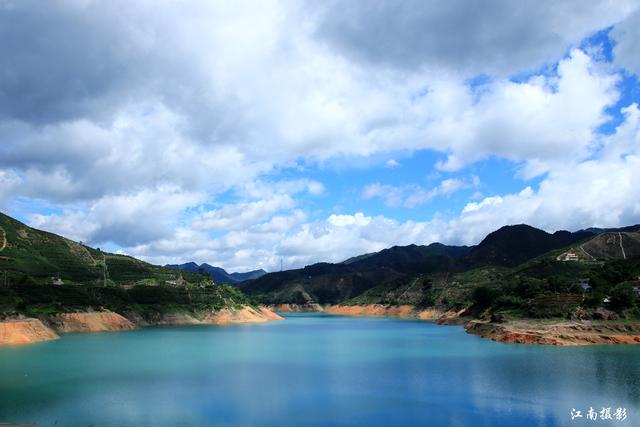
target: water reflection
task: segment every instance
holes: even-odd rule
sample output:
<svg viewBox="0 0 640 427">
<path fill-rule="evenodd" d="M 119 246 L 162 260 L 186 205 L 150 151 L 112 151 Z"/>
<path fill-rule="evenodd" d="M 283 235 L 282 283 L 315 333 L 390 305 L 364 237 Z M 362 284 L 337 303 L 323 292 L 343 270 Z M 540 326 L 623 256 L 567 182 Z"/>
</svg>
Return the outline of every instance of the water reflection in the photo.
<svg viewBox="0 0 640 427">
<path fill-rule="evenodd" d="M 445 327 L 423 322 L 382 319 L 360 319 L 324 316 L 295 316 L 284 322 L 235 327 L 158 328 L 111 334 L 71 335 L 57 341 L 30 346 L 0 350 L 0 421 L 29 422 L 44 425 L 131 425 L 143 426 L 198 425 L 314 426 L 339 425 L 520 426 L 595 425 L 582 420 L 570 421 L 570 408 L 627 407 L 628 422 L 614 425 L 638 425 L 639 415 L 640 347 L 591 347 L 569 348 L 500 344 L 467 335 L 460 327 Z"/>
</svg>

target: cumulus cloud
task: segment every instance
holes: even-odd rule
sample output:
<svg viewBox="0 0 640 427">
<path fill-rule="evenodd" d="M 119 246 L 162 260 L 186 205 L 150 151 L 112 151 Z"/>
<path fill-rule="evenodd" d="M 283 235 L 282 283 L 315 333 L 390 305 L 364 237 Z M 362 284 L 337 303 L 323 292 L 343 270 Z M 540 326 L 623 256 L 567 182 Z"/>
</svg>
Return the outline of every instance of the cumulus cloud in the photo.
<svg viewBox="0 0 640 427">
<path fill-rule="evenodd" d="M 640 220 L 640 190 L 635 183 L 640 182 L 640 110 L 635 104 L 626 109 L 625 120 L 603 142 L 603 146 L 596 158 L 583 161 L 572 167 L 555 169 L 544 178 L 537 189 L 527 186 L 515 193 L 490 196 L 467 204 L 457 216 L 447 218 L 437 215 L 427 221 L 399 221 L 383 216 L 369 216 L 362 212 L 350 214 L 332 214 L 325 218 L 309 222 L 302 213 L 284 220 L 285 225 L 275 231 L 267 226 L 258 226 L 232 233 L 214 241 L 201 240 L 209 245 L 209 256 L 214 256 L 223 265 L 238 269 L 249 268 L 253 265 L 272 270 L 278 268 L 281 256 L 285 261 L 287 268 L 298 267 L 317 261 L 340 261 L 355 255 L 380 250 L 387 247 L 414 243 L 427 244 L 438 241 L 448 244 L 476 244 L 490 232 L 506 224 L 527 223 L 551 232 L 560 229 L 574 230 L 594 226 L 602 227 L 628 225 Z M 458 184 L 444 180 L 438 187 L 443 191 L 452 191 Z M 141 251 L 137 254 L 160 253 L 155 249 L 149 252 Z M 163 253 L 168 259 L 179 252 Z M 477 184 L 477 179 L 471 178 L 470 185 Z"/>
<path fill-rule="evenodd" d="M 340 1 L 323 2 L 318 13 L 321 17 L 317 32 L 318 36 L 340 49 L 344 54 L 362 61 L 403 69 L 432 68 L 469 76 L 484 74 L 505 76 L 514 73 L 538 68 L 542 64 L 554 62 L 592 33 L 615 24 L 624 19 L 639 6 L 635 1 L 612 2 L 605 0 L 585 3 L 578 0 L 560 1 L 542 4 L 534 0 L 520 1 L 516 4 L 507 0 L 475 1 L 457 0 L 444 2 L 435 0 L 408 0 L 402 1 L 384 0 L 375 2 L 353 2 L 346 4 Z"/>
<path fill-rule="evenodd" d="M 611 33 L 613 39 L 616 43 L 614 50 L 614 57 L 617 64 L 625 68 L 632 73 L 640 76 L 640 53 L 638 49 L 638 40 L 640 40 L 640 11 L 636 11 L 635 13 L 615 27 Z"/>
<path fill-rule="evenodd" d="M 10 208 L 18 201 L 53 205 L 54 214 L 35 211 L 26 216 L 31 224 L 89 242 L 113 242 L 129 252 L 155 262 L 195 259 L 235 269 L 278 266 L 281 255 L 293 266 L 322 259 L 335 260 L 398 243 L 470 242 L 504 222 L 529 222 L 542 227 L 612 225 L 637 218 L 637 193 L 624 180 L 637 179 L 638 107 L 625 107 L 625 121 L 612 136 L 604 137 L 597 130 L 610 119 L 610 107 L 619 101 L 619 72 L 590 50 L 575 48 L 589 35 L 612 26 L 615 63 L 637 73 L 638 5 L 636 1 L 556 2 L 489 2 L 381 1 L 374 4 L 333 2 L 196 2 L 49 1 L 4 1 L 0 7 L 0 56 L 0 207 Z M 438 152 L 440 170 L 456 171 L 495 156 L 514 162 L 522 179 L 541 177 L 541 185 L 518 193 L 494 195 L 471 203 L 455 218 L 434 217 L 430 222 L 401 222 L 382 216 L 309 214 L 301 199 L 332 194 L 331 185 L 306 177 L 308 168 L 317 170 L 338 159 L 348 165 L 354 160 L 410 155 L 420 149 Z M 474 179 L 449 178 L 437 186 L 372 184 L 363 190 L 363 198 L 381 198 L 388 206 L 417 206 L 475 185 Z M 386 161 L 386 173 L 405 171 L 411 162 Z M 607 201 L 587 203 L 587 197 L 604 197 L 605 186 L 610 188 Z M 590 191 L 570 194 L 575 182 Z M 468 79 L 487 74 L 481 84 Z"/>
<path fill-rule="evenodd" d="M 243 229 L 257 223 L 261 222 L 270 217 L 274 213 L 284 209 L 289 209 L 293 207 L 295 203 L 293 199 L 287 195 L 278 195 L 268 199 L 250 202 L 233 204 L 228 204 L 219 209 L 208 211 L 199 215 L 193 222 L 194 228 L 198 230 L 215 231 L 234 230 Z"/>
<path fill-rule="evenodd" d="M 532 78 L 522 84 L 500 78 L 478 92 L 453 76 L 421 70 L 392 73 L 383 68 L 355 63 L 330 52 L 314 28 L 324 28 L 327 16 L 362 17 L 363 28 L 377 29 L 367 10 L 383 12 L 392 6 L 398 19 L 415 9 L 412 21 L 427 29 L 431 20 L 441 21 L 443 8 L 433 5 L 379 3 L 377 7 L 348 6 L 343 14 L 315 13 L 285 2 L 267 1 L 256 5 L 195 2 L 188 5 L 140 3 L 134 6 L 111 2 L 50 2 L 45 5 L 26 1 L 7 3 L 0 14 L 0 51 L 6 64 L 0 84 L 0 148 L 0 168 L 22 176 L 24 195 L 62 202 L 92 199 L 129 190 L 132 184 L 145 189 L 161 183 L 215 192 L 241 185 L 277 168 L 295 164 L 298 159 L 323 160 L 344 156 L 367 156 L 387 151 L 431 148 L 450 155 L 441 167 L 450 170 L 493 154 L 529 163 L 531 175 L 544 170 L 548 161 L 582 155 L 592 138 L 590 132 L 607 119 L 602 110 L 615 100 L 615 77 L 599 71 L 580 50 L 559 64 L 557 76 Z M 535 13 L 503 6 L 499 9 L 528 21 L 563 20 L 560 32 L 578 40 L 594 28 L 617 22 L 629 9 L 626 4 L 604 9 L 598 5 L 578 8 L 581 12 L 564 15 L 565 3 Z M 447 9 L 453 19 L 437 40 L 447 40 L 468 27 L 456 17 L 481 22 L 469 7 L 460 5 Z M 486 26 L 505 38 L 517 28 L 516 20 L 505 20 L 515 27 Z M 534 48 L 524 43 L 517 50 L 541 65 Z M 376 32 L 393 46 L 402 30 Z M 550 32 L 543 27 L 531 30 L 536 41 Z M 513 63 L 514 54 L 496 43 L 496 49 Z M 467 58 L 465 49 L 446 49 L 449 54 Z M 489 6 L 482 13 L 492 17 L 497 9 Z M 422 56 L 420 46 L 412 46 L 418 59 Z M 549 42 L 564 52 L 564 43 Z"/>
<path fill-rule="evenodd" d="M 471 187 L 472 185 L 477 187 L 479 183 L 478 179 L 475 175 L 471 180 L 467 180 L 455 178 L 451 178 L 441 181 L 439 185 L 430 189 L 426 189 L 422 186 L 418 185 L 412 185 L 396 186 L 377 183 L 366 185 L 362 192 L 363 199 L 382 198 L 386 206 L 393 207 L 397 207 L 401 206 L 411 208 L 424 204 L 439 196 L 446 196 L 454 193 L 460 190 Z"/>
<path fill-rule="evenodd" d="M 400 164 L 398 161 L 394 159 L 391 159 L 385 162 L 385 167 L 392 169 L 400 166 Z"/>
<path fill-rule="evenodd" d="M 124 247 L 131 247 L 138 244 L 159 239 L 173 234 L 174 228 L 178 226 L 181 213 L 187 208 L 203 203 L 204 194 L 182 192 L 174 187 L 162 187 L 155 190 L 142 190 L 135 193 L 104 197 L 87 209 L 68 209 L 59 214 L 33 214 L 29 216 L 29 223 L 34 226 L 57 232 L 73 239 L 96 244 L 106 242 L 111 242 Z"/>
<path fill-rule="evenodd" d="M 619 95 L 616 85 L 619 77 L 604 70 L 581 50 L 573 50 L 569 57 L 558 63 L 557 72 L 549 76 L 537 75 L 524 82 L 518 83 L 506 80 L 490 83 L 475 96 L 472 89 L 447 86 L 435 89 L 436 93 L 440 92 L 443 99 L 456 100 L 447 116 L 444 112 L 447 106 L 437 109 L 442 116 L 430 124 L 427 134 L 433 138 L 429 143 L 435 146 L 448 144 L 449 157 L 439 166 L 446 170 L 456 170 L 470 163 L 493 155 L 519 162 L 525 162 L 524 177 L 532 177 L 545 172 L 554 165 L 571 163 L 588 157 L 597 143 L 598 127 L 611 120 L 605 109 L 618 101 Z"/>
</svg>

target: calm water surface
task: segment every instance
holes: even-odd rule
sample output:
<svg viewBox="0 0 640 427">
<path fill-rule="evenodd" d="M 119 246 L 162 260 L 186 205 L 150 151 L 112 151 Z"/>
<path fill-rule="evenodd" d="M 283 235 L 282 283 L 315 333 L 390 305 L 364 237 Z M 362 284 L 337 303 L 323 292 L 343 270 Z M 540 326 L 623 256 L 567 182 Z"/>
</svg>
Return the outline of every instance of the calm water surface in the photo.
<svg viewBox="0 0 640 427">
<path fill-rule="evenodd" d="M 155 328 L 116 333 L 66 335 L 57 341 L 0 349 L 0 422 L 36 423 L 41 426 L 371 426 L 640 426 L 640 346 L 601 346 L 570 348 L 501 344 L 467 335 L 461 327 L 434 325 L 428 322 L 387 319 L 352 318 L 321 315 L 291 315 L 284 322 L 226 327 L 202 326 Z M 590 406 L 599 411 L 604 407 L 627 408 L 627 421 L 587 421 L 585 417 Z M 571 408 L 581 410 L 584 418 L 571 420 Z"/>
</svg>

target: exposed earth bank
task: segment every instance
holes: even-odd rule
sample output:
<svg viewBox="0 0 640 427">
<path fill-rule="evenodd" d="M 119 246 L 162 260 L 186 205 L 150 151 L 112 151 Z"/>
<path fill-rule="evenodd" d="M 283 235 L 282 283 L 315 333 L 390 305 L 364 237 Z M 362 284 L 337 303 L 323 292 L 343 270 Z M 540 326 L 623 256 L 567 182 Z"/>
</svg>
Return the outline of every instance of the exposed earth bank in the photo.
<svg viewBox="0 0 640 427">
<path fill-rule="evenodd" d="M 0 322 L 0 344 L 14 345 L 17 344 L 25 344 L 43 341 L 59 339 L 59 336 L 52 330 L 43 324 L 40 320 L 31 318 L 25 318 L 23 319 L 13 319 L 5 320 Z"/>
<path fill-rule="evenodd" d="M 283 304 L 271 305 L 267 306 L 271 311 L 276 312 L 323 312 L 324 310 L 322 306 L 318 304 L 314 303 L 309 303 L 307 304 Z"/>
<path fill-rule="evenodd" d="M 567 321 L 555 323 L 546 323 L 534 321 L 511 321 L 503 323 L 496 323 L 479 320 L 472 320 L 465 316 L 465 309 L 458 312 L 440 310 L 433 308 L 418 308 L 410 305 L 390 306 L 377 304 L 367 305 L 334 305 L 322 306 L 315 304 L 296 305 L 290 304 L 283 304 L 269 307 L 275 311 L 284 312 L 323 312 L 340 315 L 364 317 L 382 317 L 413 318 L 427 320 L 432 320 L 439 325 L 463 325 L 468 333 L 476 335 L 499 342 L 527 344 L 538 344 L 566 346 L 601 344 L 640 344 L 640 323 L 631 323 L 600 321 Z"/>
<path fill-rule="evenodd" d="M 153 316 L 143 316 L 138 313 L 125 313 L 126 317 L 108 310 L 102 311 L 61 313 L 45 316 L 41 319 L 29 318 L 23 318 L 7 319 L 0 321 L 0 345 L 28 344 L 60 338 L 57 333 L 84 332 L 99 332 L 129 330 L 147 326 L 164 325 L 209 324 L 221 325 L 245 323 L 258 323 L 284 319 L 263 306 L 257 309 L 247 306 L 236 309 L 225 308 L 221 310 L 196 313 L 164 313 Z"/>
<path fill-rule="evenodd" d="M 466 323 L 465 330 L 469 333 L 500 342 L 527 344 L 542 344 L 564 346 L 591 345 L 596 344 L 640 344 L 640 324 L 584 321 L 580 322 L 568 322 L 547 324 L 533 321 L 511 321 L 504 323 L 493 323 L 477 320 L 473 320 Z"/>
<path fill-rule="evenodd" d="M 353 306 L 333 305 L 325 307 L 325 312 L 342 315 L 362 317 L 386 317 L 409 318 L 413 318 L 426 320 L 431 319 L 438 319 L 444 316 L 454 316 L 456 313 L 449 312 L 445 312 L 432 308 L 417 308 L 411 305 L 405 305 L 391 306 L 375 304 L 369 305 Z"/>
<path fill-rule="evenodd" d="M 359 317 L 380 317 L 413 318 L 427 320 L 433 319 L 441 323 L 453 323 L 460 324 L 459 319 L 464 310 L 460 312 L 446 311 L 439 310 L 435 308 L 420 308 L 410 305 L 384 305 L 380 304 L 360 305 L 327 305 L 323 306 L 315 303 L 307 304 L 282 304 L 269 306 L 269 309 L 276 312 L 322 312 L 339 315 Z"/>
<path fill-rule="evenodd" d="M 109 311 L 97 311 L 95 312 L 83 312 L 61 313 L 48 316 L 48 322 L 56 331 L 61 333 L 78 332 L 98 332 L 136 329 L 136 327 L 131 321 L 116 313 Z"/>
</svg>

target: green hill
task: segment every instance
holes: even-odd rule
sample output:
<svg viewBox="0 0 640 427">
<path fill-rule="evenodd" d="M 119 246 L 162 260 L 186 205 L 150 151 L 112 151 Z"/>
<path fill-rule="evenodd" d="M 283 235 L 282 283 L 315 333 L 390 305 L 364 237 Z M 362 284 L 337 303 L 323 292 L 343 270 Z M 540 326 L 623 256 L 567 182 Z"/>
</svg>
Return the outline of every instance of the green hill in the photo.
<svg viewBox="0 0 640 427">
<path fill-rule="evenodd" d="M 32 228 L 0 212 L 0 281 L 4 284 L 6 274 L 7 284 L 28 282 L 45 283 L 50 282 L 52 277 L 59 277 L 64 283 L 81 284 L 103 284 L 106 270 L 107 283 L 121 285 L 135 284 L 142 281 L 147 284 L 159 284 L 169 280 L 176 280 L 178 274 L 172 269 L 153 265 L 129 256 L 104 252 L 54 234 Z M 196 274 L 185 272 L 183 277 L 189 281 L 198 281 L 202 278 Z"/>
<path fill-rule="evenodd" d="M 133 313 L 148 320 L 158 318 L 167 313 L 196 313 L 228 307 L 234 308 L 252 304 L 241 292 L 230 286 L 217 286 L 204 276 L 188 272 L 180 272 L 141 261 L 129 256 L 107 253 L 57 235 L 32 228 L 0 212 L 0 318 L 19 314 L 38 317 L 54 313 L 93 310 L 109 309 L 121 314 Z M 52 277 L 63 279 L 63 284 L 51 285 Z"/>
<path fill-rule="evenodd" d="M 453 309 L 473 307 L 477 310 L 491 309 L 516 313 L 523 317 L 569 316 L 581 303 L 594 309 L 606 300 L 612 300 L 610 309 L 629 310 L 635 306 L 634 286 L 640 285 L 640 254 L 636 230 L 640 227 L 625 227 L 624 231 L 592 229 L 573 233 L 562 231 L 551 234 L 526 225 L 504 227 L 488 235 L 479 245 L 472 247 L 454 247 L 437 244 L 426 246 L 412 245 L 392 248 L 352 258 L 340 264 L 319 263 L 300 269 L 267 274 L 260 278 L 240 285 L 240 289 L 251 297 L 265 304 L 331 304 L 364 305 L 368 304 L 407 305 Z M 561 255 L 582 246 L 595 254 L 590 258 L 579 258 L 574 261 L 564 261 Z M 593 289 L 586 295 L 579 284 L 589 279 Z M 620 247 L 620 241 L 625 251 L 624 256 Z"/>
<path fill-rule="evenodd" d="M 503 227 L 486 236 L 481 243 L 471 249 L 464 259 L 465 266 L 474 267 L 489 265 L 511 267 L 516 266 L 532 258 L 555 249 L 561 248 L 593 236 L 592 233 L 580 231 L 575 233 L 564 231 L 558 231 L 552 234 L 524 224 Z"/>
</svg>

